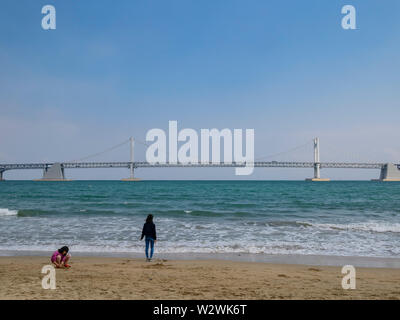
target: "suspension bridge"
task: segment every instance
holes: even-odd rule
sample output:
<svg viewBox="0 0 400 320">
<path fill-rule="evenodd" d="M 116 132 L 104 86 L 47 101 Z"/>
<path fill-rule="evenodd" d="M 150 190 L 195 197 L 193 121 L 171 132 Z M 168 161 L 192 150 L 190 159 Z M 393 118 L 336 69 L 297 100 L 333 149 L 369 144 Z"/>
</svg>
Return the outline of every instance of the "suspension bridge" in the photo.
<svg viewBox="0 0 400 320">
<path fill-rule="evenodd" d="M 312 178 L 305 179 L 311 181 L 328 181 L 331 179 L 325 178 L 321 178 L 320 171 L 325 168 L 379 169 L 380 173 L 379 178 L 372 180 L 381 181 L 400 181 L 400 164 L 389 163 L 337 162 L 320 162 L 319 139 L 315 138 L 313 141 L 314 161 L 305 162 L 287 161 L 255 161 L 251 163 L 247 162 L 206 162 L 187 163 L 175 162 L 165 162 L 161 163 L 157 162 L 140 162 L 134 161 L 134 139 L 130 137 L 130 161 L 122 162 L 95 162 L 73 161 L 66 162 L 32 163 L 0 164 L 0 181 L 4 181 L 4 172 L 11 170 L 39 169 L 43 170 L 43 177 L 36 181 L 67 181 L 65 174 L 65 169 L 74 169 L 81 168 L 85 169 L 94 168 L 127 168 L 130 172 L 130 176 L 122 181 L 139 181 L 134 175 L 135 169 L 144 168 L 197 168 L 201 167 L 210 168 L 237 168 L 249 166 L 256 168 L 309 168 L 313 169 L 314 174 Z M 124 142 L 105 151 L 112 150 L 127 142 Z M 90 157 L 102 154 L 102 152 L 88 157 Z"/>
</svg>

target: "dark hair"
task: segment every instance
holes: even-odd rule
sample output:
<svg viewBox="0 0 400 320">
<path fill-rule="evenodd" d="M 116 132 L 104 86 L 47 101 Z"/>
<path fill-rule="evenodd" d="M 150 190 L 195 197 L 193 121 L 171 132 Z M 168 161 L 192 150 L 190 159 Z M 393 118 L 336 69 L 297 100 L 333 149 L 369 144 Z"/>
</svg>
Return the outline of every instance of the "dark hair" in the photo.
<svg viewBox="0 0 400 320">
<path fill-rule="evenodd" d="M 151 214 L 149 214 L 146 219 L 146 223 L 150 223 L 148 222 L 152 223 L 153 221 L 153 215 Z"/>
<path fill-rule="evenodd" d="M 66 246 L 63 247 L 59 249 L 58 250 L 59 253 L 63 254 L 64 250 L 67 254 L 69 252 L 69 248 Z"/>
</svg>

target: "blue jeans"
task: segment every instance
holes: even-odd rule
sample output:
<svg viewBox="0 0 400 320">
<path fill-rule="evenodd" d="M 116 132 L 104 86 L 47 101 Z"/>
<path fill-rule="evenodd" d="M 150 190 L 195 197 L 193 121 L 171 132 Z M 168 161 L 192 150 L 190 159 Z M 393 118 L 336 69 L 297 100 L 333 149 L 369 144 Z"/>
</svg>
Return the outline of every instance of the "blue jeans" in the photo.
<svg viewBox="0 0 400 320">
<path fill-rule="evenodd" d="M 150 259 L 153 257 L 154 249 L 154 239 L 150 238 L 151 237 L 146 237 L 145 240 L 146 247 L 145 250 L 146 258 L 151 258 Z M 149 256 L 148 252 L 149 248 L 149 245 L 151 249 L 150 252 L 150 257 Z"/>
</svg>

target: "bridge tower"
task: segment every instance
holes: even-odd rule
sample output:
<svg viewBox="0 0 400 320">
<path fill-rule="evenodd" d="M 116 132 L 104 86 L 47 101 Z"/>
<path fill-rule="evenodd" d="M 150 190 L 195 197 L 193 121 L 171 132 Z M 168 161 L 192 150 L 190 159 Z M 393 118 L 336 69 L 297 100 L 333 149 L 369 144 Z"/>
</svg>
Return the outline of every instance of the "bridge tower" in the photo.
<svg viewBox="0 0 400 320">
<path fill-rule="evenodd" d="M 320 170 L 321 166 L 320 161 L 319 140 L 319 138 L 318 137 L 313 140 L 314 146 L 314 176 L 315 177 L 306 179 L 308 181 L 330 181 L 330 179 L 328 178 L 321 178 L 320 175 Z"/>
<path fill-rule="evenodd" d="M 134 177 L 134 139 L 132 136 L 130 139 L 130 162 L 129 166 L 130 172 L 130 176 L 131 177 L 122 179 L 122 181 L 140 181 L 140 179 Z"/>
</svg>

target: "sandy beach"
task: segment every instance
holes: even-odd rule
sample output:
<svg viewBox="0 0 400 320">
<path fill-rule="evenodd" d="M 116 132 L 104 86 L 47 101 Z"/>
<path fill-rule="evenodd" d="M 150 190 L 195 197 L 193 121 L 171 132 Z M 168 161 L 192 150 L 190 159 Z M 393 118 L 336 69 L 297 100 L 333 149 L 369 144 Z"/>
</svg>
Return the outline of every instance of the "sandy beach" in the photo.
<svg viewBox="0 0 400 320">
<path fill-rule="evenodd" d="M 374 268 L 357 268 L 357 286 L 355 290 L 343 290 L 341 284 L 342 278 L 341 267 L 280 264 L 215 260 L 168 260 L 162 259 L 146 262 L 142 259 L 95 257 L 73 257 L 71 269 L 56 269 L 56 290 L 44 290 L 41 285 L 43 275 L 41 271 L 43 266 L 49 264 L 49 257 L 0 257 L 0 299 L 203 299 L 400 299 L 400 269 Z"/>
</svg>

